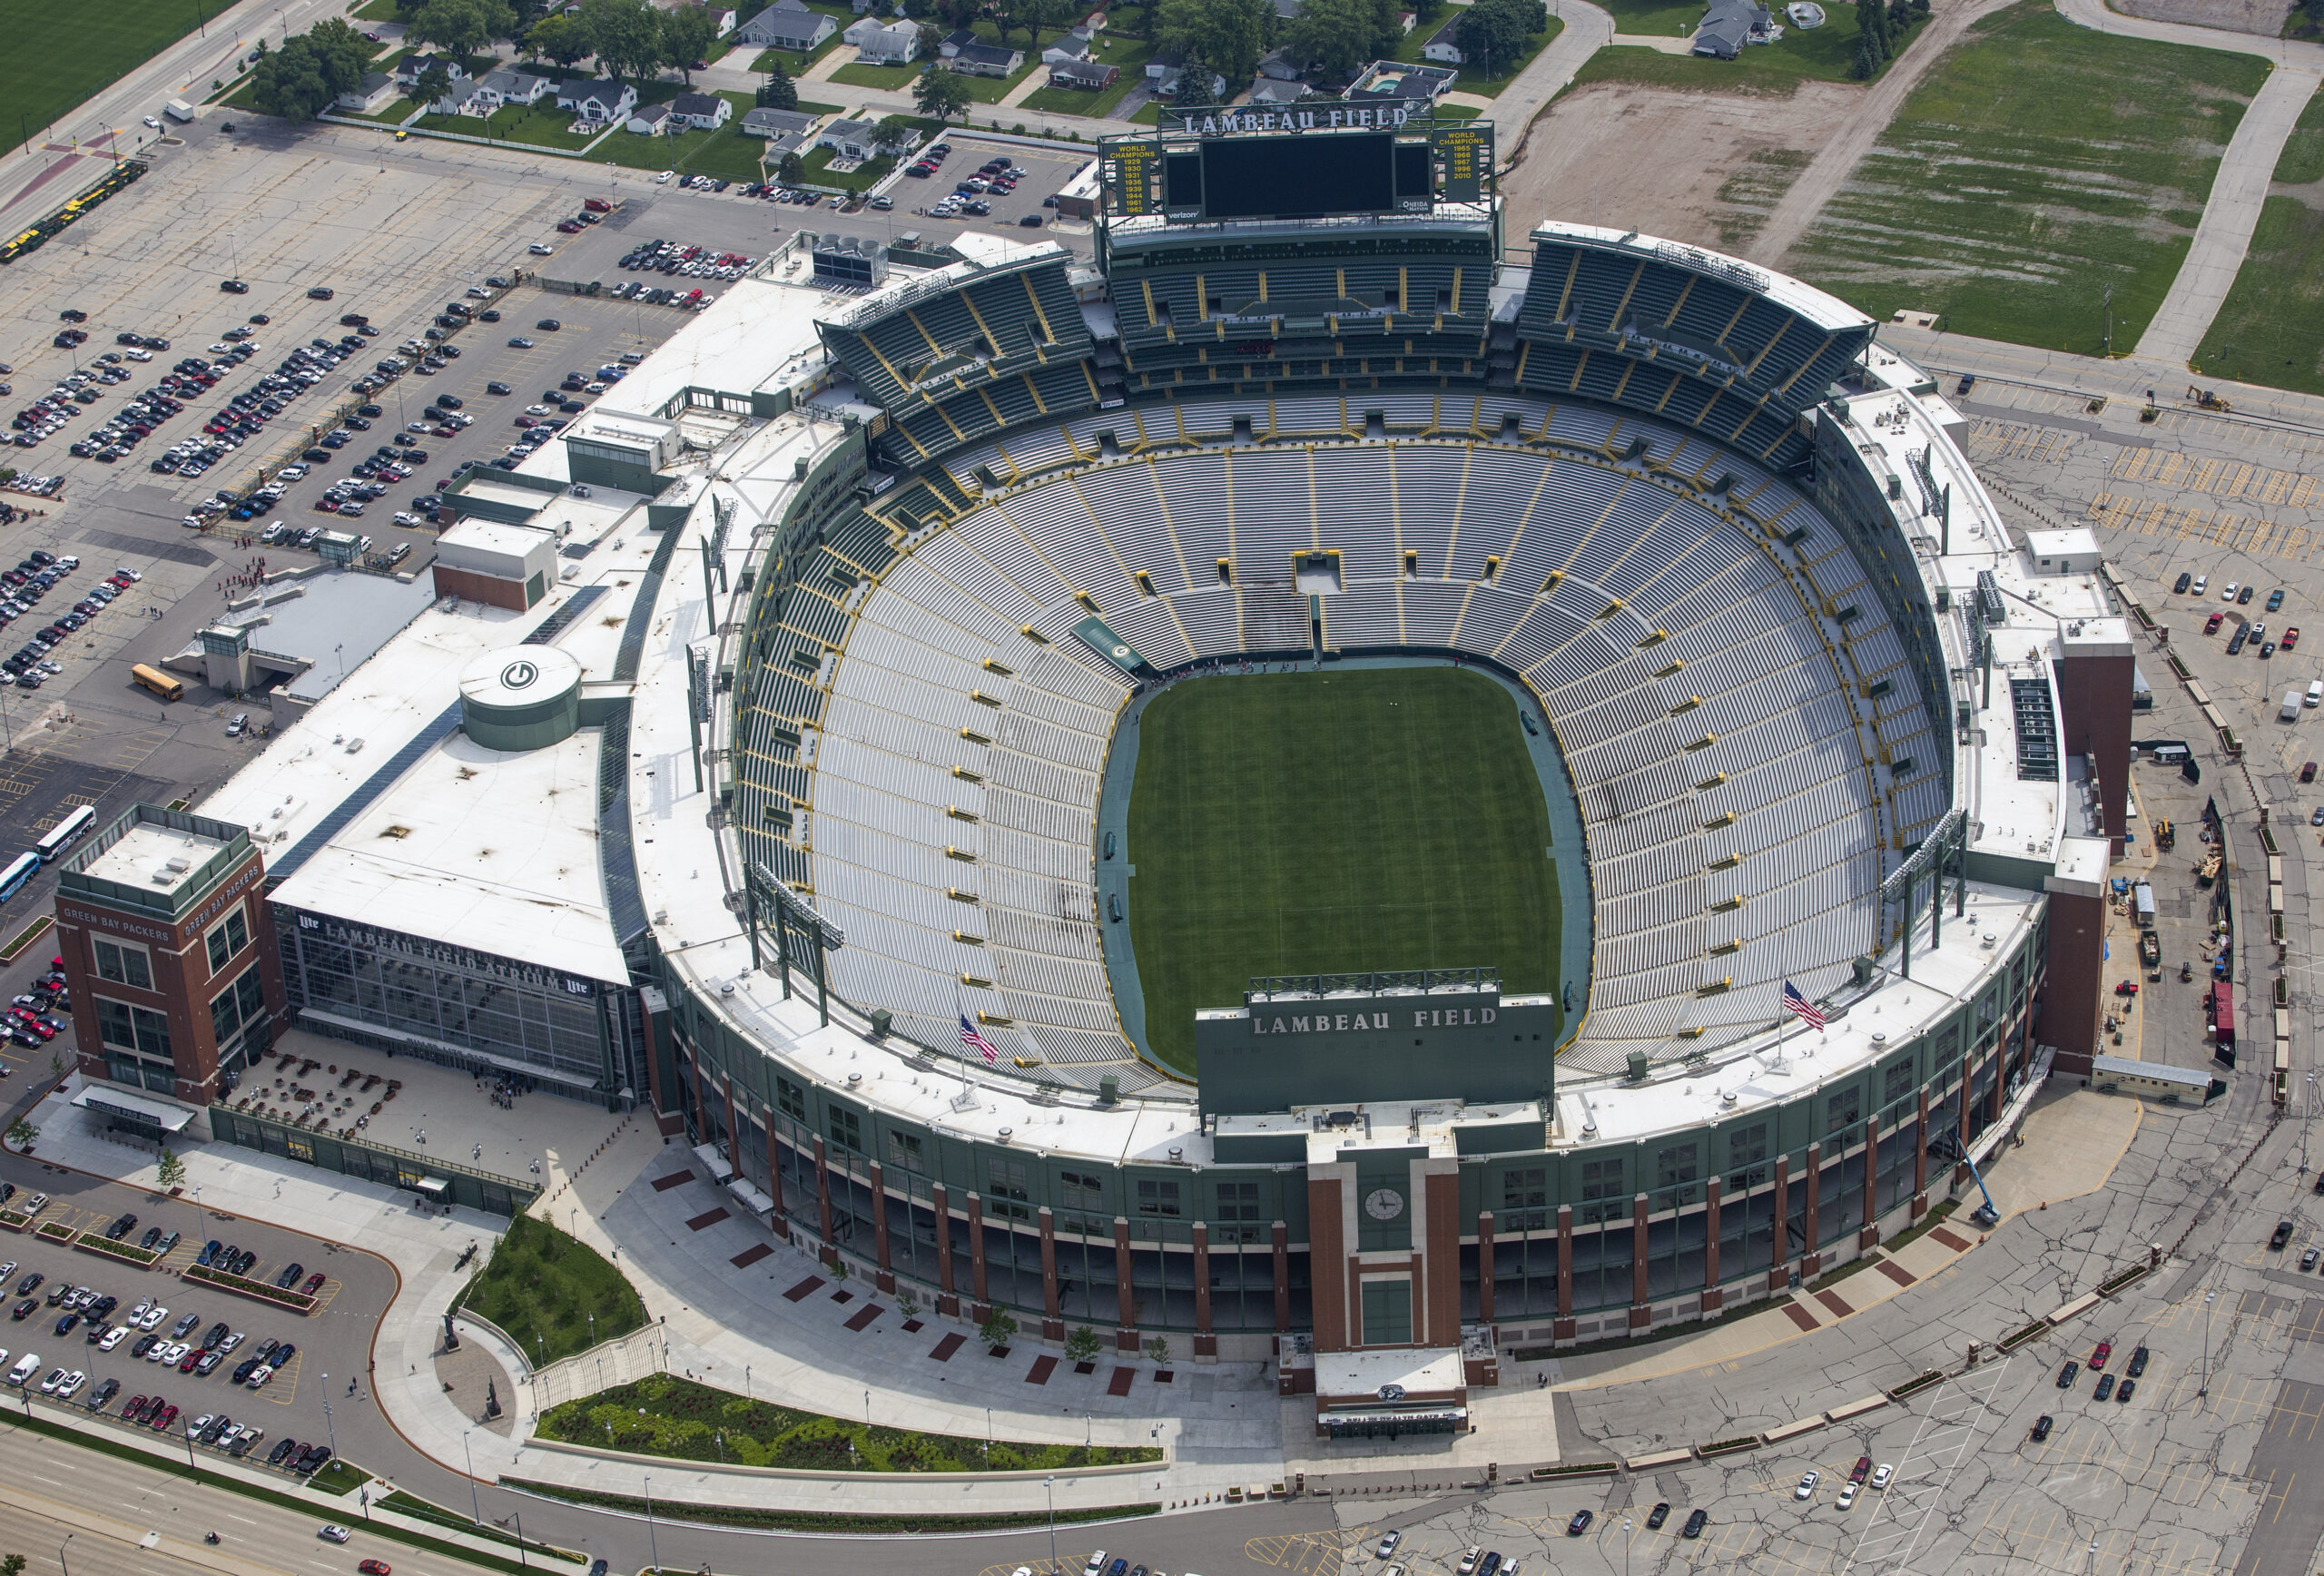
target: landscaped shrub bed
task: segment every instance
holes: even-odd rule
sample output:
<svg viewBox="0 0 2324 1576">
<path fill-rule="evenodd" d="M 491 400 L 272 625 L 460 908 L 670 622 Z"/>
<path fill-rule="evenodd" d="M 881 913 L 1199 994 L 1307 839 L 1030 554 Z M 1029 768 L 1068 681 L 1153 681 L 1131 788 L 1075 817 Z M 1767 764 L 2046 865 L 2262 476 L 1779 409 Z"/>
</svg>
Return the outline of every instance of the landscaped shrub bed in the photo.
<svg viewBox="0 0 2324 1576">
<path fill-rule="evenodd" d="M 545 1365 L 644 1326 L 647 1320 L 643 1299 L 610 1261 L 581 1241 L 534 1217 L 518 1216 L 458 1305 L 471 1310 L 520 1343 L 537 1365 Z"/>
<path fill-rule="evenodd" d="M 1095 1447 L 998 1441 L 940 1435 L 889 1428 L 802 1411 L 669 1375 L 657 1375 L 564 1404 L 541 1415 L 536 1433 L 550 1440 L 675 1459 L 810 1471 L 921 1473 L 1071 1469 L 1161 1460 L 1162 1451 L 1152 1447 Z"/>
<path fill-rule="evenodd" d="M 278 1287 L 265 1282 L 228 1274 L 205 1266 L 192 1266 L 182 1272 L 184 1279 L 208 1285 L 303 1314 L 310 1313 L 317 1303 L 314 1297 L 292 1289 Z"/>
</svg>

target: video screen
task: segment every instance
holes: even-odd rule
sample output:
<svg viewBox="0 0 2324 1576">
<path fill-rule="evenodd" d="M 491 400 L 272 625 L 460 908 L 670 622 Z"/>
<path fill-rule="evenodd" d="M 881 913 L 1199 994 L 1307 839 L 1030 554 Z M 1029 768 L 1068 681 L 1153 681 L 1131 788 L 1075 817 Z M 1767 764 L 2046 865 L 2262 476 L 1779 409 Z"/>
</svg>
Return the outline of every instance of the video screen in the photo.
<svg viewBox="0 0 2324 1576">
<path fill-rule="evenodd" d="M 1307 217 L 1391 211 L 1397 205 L 1393 135 L 1368 134 L 1213 140 L 1203 144 L 1203 206 L 1208 218 Z"/>
</svg>

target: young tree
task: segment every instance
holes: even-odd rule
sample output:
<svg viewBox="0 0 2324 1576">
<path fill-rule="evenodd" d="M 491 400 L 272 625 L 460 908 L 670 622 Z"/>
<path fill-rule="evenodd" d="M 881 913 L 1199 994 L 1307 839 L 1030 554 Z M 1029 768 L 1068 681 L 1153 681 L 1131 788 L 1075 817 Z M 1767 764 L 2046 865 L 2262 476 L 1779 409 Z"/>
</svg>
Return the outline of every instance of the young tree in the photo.
<svg viewBox="0 0 2324 1576">
<path fill-rule="evenodd" d="M 0 1576 L 21 1576 L 26 1566 L 26 1558 L 19 1553 L 11 1553 L 0 1559 Z"/>
<path fill-rule="evenodd" d="M 914 102 L 922 115 L 936 120 L 940 125 L 962 113 L 971 102 L 969 86 L 958 73 L 932 66 L 916 80 L 913 91 Z"/>
<path fill-rule="evenodd" d="M 27 1148 L 39 1136 L 39 1128 L 27 1119 L 20 1118 L 9 1125 L 4 1135 L 5 1141 L 21 1150 Z"/>
<path fill-rule="evenodd" d="M 165 1145 L 160 1149 L 157 1159 L 157 1186 L 165 1192 L 182 1187 L 186 1174 L 183 1162 Z"/>
<path fill-rule="evenodd" d="M 768 74 L 766 79 L 755 92 L 757 106 L 791 110 L 796 109 L 799 100 L 795 83 L 778 63 Z"/>
<path fill-rule="evenodd" d="M 881 119 L 872 129 L 872 143 L 874 148 L 892 154 L 903 153 L 911 144 L 911 138 L 915 129 L 910 118 L 901 113 L 891 113 Z"/>
<path fill-rule="evenodd" d="M 1886 11 L 1879 0 L 1867 0 L 1856 9 L 1859 34 L 1857 52 L 1858 60 L 1869 59 L 1872 67 L 1863 74 L 1869 76 L 1889 59 L 1891 52 L 1887 34 Z"/>
<path fill-rule="evenodd" d="M 1876 45 L 1869 34 L 1860 31 L 1856 43 L 1849 70 L 1851 77 L 1856 80 L 1868 80 L 1878 72 L 1880 64 Z"/>
<path fill-rule="evenodd" d="M 323 113 L 338 95 L 356 88 L 368 68 L 372 46 L 341 19 L 332 18 L 302 34 L 291 37 L 260 61 L 254 77 L 254 96 L 261 110 L 297 123 Z"/>
<path fill-rule="evenodd" d="M 1213 79 L 1216 74 L 1200 53 L 1191 51 L 1186 55 L 1173 94 L 1173 104 L 1181 107 L 1196 107 L 1212 104 L 1218 94 Z"/>
<path fill-rule="evenodd" d="M 994 1312 L 979 1328 L 979 1337 L 988 1347 L 997 1351 L 1007 1347 L 1019 1332 L 1018 1323 L 1007 1310 L 1001 1309 Z"/>
<path fill-rule="evenodd" d="M 1101 1339 L 1091 1326 L 1080 1325 L 1072 1330 L 1066 1338 L 1063 1350 L 1067 1358 L 1078 1364 L 1094 1361 L 1103 1350 Z"/>
<path fill-rule="evenodd" d="M 1170 1342 L 1165 1337 L 1158 1335 L 1148 1341 L 1144 1347 L 1144 1354 L 1158 1366 L 1165 1365 L 1169 1362 L 1171 1354 Z"/>
<path fill-rule="evenodd" d="M 545 17 L 532 26 L 526 35 L 527 47 L 537 55 L 567 69 L 592 52 L 586 31 L 574 19 L 560 13 Z"/>
<path fill-rule="evenodd" d="M 648 79 L 654 75 L 663 63 L 661 28 L 658 15 L 646 0 L 582 0 L 576 21 L 607 74 Z"/>
<path fill-rule="evenodd" d="M 704 58 L 714 39 L 716 25 L 704 6 L 698 5 L 684 5 L 660 14 L 662 52 L 665 61 L 680 69 L 687 84 L 692 86 L 693 62 Z"/>
<path fill-rule="evenodd" d="M 777 179 L 783 183 L 795 185 L 803 182 L 805 172 L 804 159 L 795 151 L 783 153 L 776 163 Z"/>
</svg>

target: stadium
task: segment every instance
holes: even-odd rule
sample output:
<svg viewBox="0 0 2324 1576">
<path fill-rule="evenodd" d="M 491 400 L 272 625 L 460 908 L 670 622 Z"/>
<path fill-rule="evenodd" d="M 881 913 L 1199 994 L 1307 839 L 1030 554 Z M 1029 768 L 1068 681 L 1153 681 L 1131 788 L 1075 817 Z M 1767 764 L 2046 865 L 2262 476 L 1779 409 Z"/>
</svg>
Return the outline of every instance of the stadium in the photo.
<svg viewBox="0 0 2324 1576">
<path fill-rule="evenodd" d="M 1726 255 L 1561 221 L 1504 239 L 1491 125 L 1366 112 L 1233 115 L 1101 145 L 1094 264 L 1062 245 L 965 235 L 946 248 L 797 236 L 517 473 L 475 472 L 455 488 L 436 589 L 483 608 L 413 624 L 392 692 L 325 699 L 301 728 L 398 753 L 379 771 L 286 747 L 210 803 L 220 847 L 264 852 L 289 1019 L 320 1032 L 532 1077 L 610 1106 L 639 1102 L 761 1221 L 950 1317 L 1011 1315 L 1049 1343 L 1087 1326 L 1137 1352 L 1159 1336 L 1196 1361 L 1270 1359 L 1332 1436 L 1456 1430 L 1502 1354 L 1641 1333 L 1756 1303 L 1856 1257 L 1956 1196 L 2050 1070 L 2085 1070 L 2097 1042 L 2106 871 L 2123 837 L 2132 662 L 2128 630 L 2087 532 L 2012 530 L 1960 451 L 1961 415 L 1845 302 Z M 433 1006 L 487 976 L 512 1028 Z M 279 1147 L 263 1117 L 212 1096 L 215 1131 Z M 425 846 L 458 815 L 471 857 Z M 415 693 L 431 662 L 458 699 Z"/>
<path fill-rule="evenodd" d="M 721 662 L 732 882 L 762 967 L 746 987 L 667 952 L 676 1108 L 713 1161 L 824 1246 L 971 1317 L 1009 1307 L 1058 1339 L 1070 1325 L 1189 1338 L 1197 1355 L 1282 1354 L 1286 1389 L 1317 1387 L 1332 1433 L 1438 1426 L 1384 1406 L 1354 1354 L 1462 1354 L 1464 1383 L 1489 1382 L 1496 1354 L 1699 1317 L 1815 1275 L 1918 1218 L 2064 1048 L 2093 1044 L 2097 965 L 2051 922 L 2068 907 L 2087 925 L 2120 822 L 2130 645 L 2086 539 L 2015 539 L 1953 442 L 1961 418 L 1844 302 L 1731 259 L 1604 229 L 1548 222 L 1503 261 L 1488 126 L 1391 130 L 1227 128 L 1107 146 L 1098 271 L 1049 245 L 990 251 L 882 284 L 817 313 L 818 335 L 865 439 L 863 472 L 774 522 Z M 776 951 L 827 988 L 821 1024 L 759 981 Z M 1276 193 L 1321 192 L 1332 211 L 1278 212 Z"/>
</svg>

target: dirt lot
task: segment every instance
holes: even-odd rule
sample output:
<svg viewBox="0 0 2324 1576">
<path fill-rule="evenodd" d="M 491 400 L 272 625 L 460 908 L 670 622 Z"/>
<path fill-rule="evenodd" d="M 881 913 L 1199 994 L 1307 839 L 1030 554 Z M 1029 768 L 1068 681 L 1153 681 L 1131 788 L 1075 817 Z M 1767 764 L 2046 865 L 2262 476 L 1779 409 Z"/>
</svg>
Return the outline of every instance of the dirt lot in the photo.
<svg viewBox="0 0 2324 1576">
<path fill-rule="evenodd" d="M 1548 218 L 1611 224 L 1747 254 L 1772 208 L 1820 146 L 1863 102 L 1861 89 L 1809 82 L 1787 97 L 1699 93 L 1616 84 L 1594 84 L 1556 102 L 1532 132 L 1524 159 L 1503 181 L 1512 236 Z"/>
<path fill-rule="evenodd" d="M 2182 23 L 2271 37 L 2278 37 L 2290 8 L 2284 0 L 2115 0 L 2115 7 L 2130 15 L 2153 20 Z"/>
</svg>

